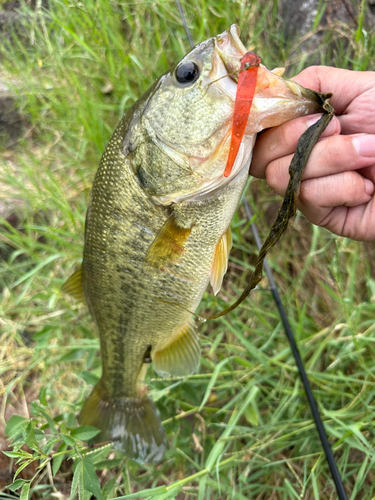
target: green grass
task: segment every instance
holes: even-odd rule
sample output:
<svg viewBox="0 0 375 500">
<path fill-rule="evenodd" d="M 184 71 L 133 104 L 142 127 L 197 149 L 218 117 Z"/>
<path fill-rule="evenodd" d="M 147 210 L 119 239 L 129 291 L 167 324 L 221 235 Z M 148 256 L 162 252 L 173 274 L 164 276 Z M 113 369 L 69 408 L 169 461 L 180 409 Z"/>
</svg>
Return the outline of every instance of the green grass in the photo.
<svg viewBox="0 0 375 500">
<path fill-rule="evenodd" d="M 236 312 L 200 327 L 203 356 L 199 373 L 181 380 L 160 380 L 149 369 L 148 384 L 161 413 L 169 445 L 162 464 L 142 467 L 114 453 L 110 447 L 88 449 L 81 440 L 92 434 L 92 429 L 77 429 L 76 415 L 101 371 L 96 331 L 86 308 L 62 295 L 60 287 L 78 265 L 82 255 L 84 220 L 90 186 L 103 150 L 118 120 L 129 106 L 189 48 L 176 5 L 171 1 L 74 1 L 50 0 L 50 8 L 21 6 L 29 15 L 0 41 L 1 78 L 13 82 L 26 123 L 22 138 L 0 153 L 0 200 L 19 218 L 15 228 L 4 220 L 0 238 L 0 288 L 2 292 L 0 306 L 0 435 L 13 437 L 10 461 L 30 464 L 16 478 L 24 478 L 10 490 L 3 486 L 3 498 L 18 498 L 22 486 L 22 499 L 53 498 L 55 494 L 79 494 L 80 498 L 127 498 L 182 499 L 336 499 L 330 475 L 283 329 L 266 280 Z M 374 422 L 375 418 L 375 275 L 372 246 L 341 239 L 311 225 L 299 215 L 269 258 L 313 387 L 350 500 L 375 498 Z M 338 23 L 319 32 L 322 2 L 313 28 L 323 35 L 320 43 L 308 32 L 305 45 L 285 39 L 277 0 L 263 0 L 261 10 L 257 2 L 197 1 L 183 4 L 196 43 L 225 30 L 233 21 L 241 25 L 243 42 L 257 51 L 268 67 L 286 65 L 289 76 L 313 62 L 363 70 L 375 67 L 375 34 L 366 28 L 366 11 L 357 14 L 357 24 Z M 242 207 L 233 220 L 234 249 L 223 291 L 215 298 L 206 293 L 200 311 L 213 313 L 242 292 L 257 253 Z M 263 240 L 268 232 L 281 201 L 260 181 L 252 180 L 248 193 Z M 0 461 L 15 472 L 18 465 Z"/>
</svg>

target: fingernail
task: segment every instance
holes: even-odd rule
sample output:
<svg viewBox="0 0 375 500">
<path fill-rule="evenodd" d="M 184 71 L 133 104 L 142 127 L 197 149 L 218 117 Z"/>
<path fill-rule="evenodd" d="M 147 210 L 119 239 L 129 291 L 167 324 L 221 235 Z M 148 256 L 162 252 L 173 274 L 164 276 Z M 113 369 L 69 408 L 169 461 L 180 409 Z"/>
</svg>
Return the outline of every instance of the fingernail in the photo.
<svg viewBox="0 0 375 500">
<path fill-rule="evenodd" d="M 313 125 L 321 118 L 322 114 L 315 114 L 317 115 L 312 115 L 311 117 L 306 123 L 307 128 Z"/>
<path fill-rule="evenodd" d="M 362 136 L 357 136 L 353 138 L 352 142 L 355 149 L 358 154 L 363 157 L 375 157 L 375 137 L 372 135 L 360 135 Z"/>
<path fill-rule="evenodd" d="M 365 179 L 365 188 L 366 194 L 371 195 L 373 195 L 375 190 L 375 186 L 374 186 L 373 182 L 368 179 Z"/>
</svg>

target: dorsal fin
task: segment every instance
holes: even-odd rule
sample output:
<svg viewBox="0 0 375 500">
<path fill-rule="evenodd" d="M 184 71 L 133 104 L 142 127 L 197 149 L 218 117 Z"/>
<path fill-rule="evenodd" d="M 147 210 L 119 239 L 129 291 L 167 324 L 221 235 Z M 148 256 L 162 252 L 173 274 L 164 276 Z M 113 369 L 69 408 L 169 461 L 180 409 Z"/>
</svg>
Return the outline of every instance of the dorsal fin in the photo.
<svg viewBox="0 0 375 500">
<path fill-rule="evenodd" d="M 73 275 L 66 281 L 62 287 L 63 292 L 68 294 L 81 302 L 85 303 L 85 298 L 83 289 L 82 284 L 82 267 L 73 273 Z"/>
<path fill-rule="evenodd" d="M 281 67 L 277 67 L 270 71 L 273 73 L 278 76 L 282 77 L 283 76 L 285 72 L 285 68 Z"/>
<path fill-rule="evenodd" d="M 227 231 L 223 235 L 220 239 L 217 245 L 213 262 L 211 269 L 210 278 L 210 282 L 215 296 L 218 293 L 222 285 L 223 277 L 227 270 L 228 264 L 229 255 L 232 245 L 232 238 L 230 226 Z"/>
</svg>

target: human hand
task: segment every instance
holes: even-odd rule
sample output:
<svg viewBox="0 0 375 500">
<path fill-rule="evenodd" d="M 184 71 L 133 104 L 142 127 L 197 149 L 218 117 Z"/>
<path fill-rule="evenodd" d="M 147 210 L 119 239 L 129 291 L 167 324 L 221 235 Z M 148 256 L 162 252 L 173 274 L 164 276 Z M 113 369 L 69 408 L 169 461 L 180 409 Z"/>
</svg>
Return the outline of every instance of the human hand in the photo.
<svg viewBox="0 0 375 500">
<path fill-rule="evenodd" d="M 310 222 L 328 229 L 336 234 L 358 240 L 366 241 L 375 240 L 375 72 L 358 72 L 322 66 L 312 66 L 303 71 L 293 79 L 303 86 L 322 92 L 333 92 L 331 103 L 337 113 L 312 151 L 305 170 L 298 200 L 298 207 Z M 284 195 L 289 179 L 288 169 L 300 136 L 321 115 L 311 115 L 292 120 L 259 135 L 255 145 L 250 174 L 256 177 L 265 178 L 270 187 L 280 195 Z"/>
</svg>

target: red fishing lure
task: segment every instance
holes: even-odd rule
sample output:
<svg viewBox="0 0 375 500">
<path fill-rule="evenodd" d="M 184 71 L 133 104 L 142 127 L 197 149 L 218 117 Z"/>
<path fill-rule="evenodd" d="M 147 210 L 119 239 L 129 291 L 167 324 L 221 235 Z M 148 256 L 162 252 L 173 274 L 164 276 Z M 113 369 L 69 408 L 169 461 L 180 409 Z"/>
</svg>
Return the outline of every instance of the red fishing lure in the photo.
<svg viewBox="0 0 375 500">
<path fill-rule="evenodd" d="M 230 148 L 226 167 L 224 173 L 224 177 L 228 177 L 233 167 L 244 133 L 247 123 L 255 91 L 257 79 L 258 67 L 261 61 L 260 57 L 253 52 L 248 52 L 241 58 L 241 70 L 239 74 L 235 101 L 231 139 Z"/>
</svg>

